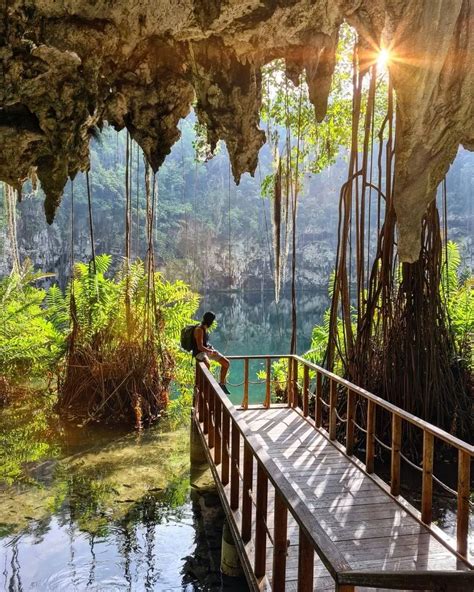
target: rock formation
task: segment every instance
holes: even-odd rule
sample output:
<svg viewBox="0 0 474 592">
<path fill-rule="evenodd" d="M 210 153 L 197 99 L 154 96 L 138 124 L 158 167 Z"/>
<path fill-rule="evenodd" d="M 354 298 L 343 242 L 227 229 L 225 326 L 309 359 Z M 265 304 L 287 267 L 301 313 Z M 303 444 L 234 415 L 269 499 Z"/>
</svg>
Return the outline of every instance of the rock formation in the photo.
<svg viewBox="0 0 474 592">
<path fill-rule="evenodd" d="M 390 68 L 397 99 L 397 127 L 395 199 L 399 231 L 399 254 L 405 262 L 418 258 L 421 218 L 461 144 L 474 149 L 473 102 L 473 78 L 474 32 L 471 25 L 474 13 L 470 0 L 148 0 L 94 0 L 4 0 L 0 28 L 0 179 L 18 188 L 35 171 L 46 194 L 45 211 L 48 222 L 53 220 L 67 178 L 88 167 L 88 139 L 106 122 L 118 129 L 127 127 L 156 171 L 179 136 L 178 121 L 188 113 L 194 100 L 199 121 L 207 126 L 209 143 L 226 140 L 236 182 L 244 172 L 254 173 L 259 150 L 266 138 L 258 128 L 261 98 L 261 66 L 276 58 L 285 58 L 289 77 L 304 70 L 318 120 L 324 117 L 334 64 L 338 30 L 344 19 L 357 29 L 362 49 L 374 57 L 382 42 L 392 50 L 393 58 Z"/>
</svg>

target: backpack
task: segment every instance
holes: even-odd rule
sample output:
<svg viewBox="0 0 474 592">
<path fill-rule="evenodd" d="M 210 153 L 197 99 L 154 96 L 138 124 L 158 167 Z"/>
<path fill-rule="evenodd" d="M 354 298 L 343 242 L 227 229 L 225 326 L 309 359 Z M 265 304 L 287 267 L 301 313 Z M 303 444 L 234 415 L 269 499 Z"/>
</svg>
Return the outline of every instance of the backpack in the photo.
<svg viewBox="0 0 474 592">
<path fill-rule="evenodd" d="M 188 325 L 184 327 L 181 331 L 180 344 L 182 348 L 186 351 L 190 352 L 193 350 L 194 338 L 194 331 L 199 325 Z"/>
</svg>

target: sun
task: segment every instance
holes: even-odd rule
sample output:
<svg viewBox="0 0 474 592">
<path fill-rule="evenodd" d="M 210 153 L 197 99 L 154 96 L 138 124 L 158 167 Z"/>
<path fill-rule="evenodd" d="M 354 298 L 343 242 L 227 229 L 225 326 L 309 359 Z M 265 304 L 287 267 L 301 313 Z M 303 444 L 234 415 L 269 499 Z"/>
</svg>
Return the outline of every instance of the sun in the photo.
<svg viewBox="0 0 474 592">
<path fill-rule="evenodd" d="M 386 71 L 388 63 L 389 63 L 390 59 L 390 53 L 388 49 L 384 48 L 382 48 L 378 53 L 377 62 L 377 66 L 379 71 Z"/>
</svg>

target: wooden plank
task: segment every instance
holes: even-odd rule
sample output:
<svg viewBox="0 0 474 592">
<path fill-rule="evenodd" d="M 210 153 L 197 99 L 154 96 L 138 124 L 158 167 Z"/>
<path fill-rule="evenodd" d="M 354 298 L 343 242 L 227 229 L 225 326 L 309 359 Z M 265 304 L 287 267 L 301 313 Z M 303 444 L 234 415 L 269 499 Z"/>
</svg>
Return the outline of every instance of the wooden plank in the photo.
<svg viewBox="0 0 474 592">
<path fill-rule="evenodd" d="M 334 573 L 349 573 L 348 568 L 340 567 L 334 572 L 333 558 L 356 570 L 375 571 L 382 569 L 410 570 L 457 569 L 455 557 L 381 488 L 333 445 L 304 418 L 302 413 L 286 408 L 262 408 L 239 412 L 239 420 L 244 436 L 239 438 L 239 462 L 244 464 L 244 440 L 261 463 L 260 467 L 267 480 L 266 503 L 267 523 L 274 536 L 274 518 L 277 501 L 273 485 L 279 489 L 285 504 L 289 504 L 292 513 L 287 516 L 285 539 L 291 539 L 285 569 L 287 583 L 296 581 L 300 552 L 299 536 L 301 524 L 303 533 L 324 559 L 326 566 L 316 557 L 313 573 L 329 579 L 327 567 Z M 269 578 L 273 577 L 274 548 L 270 544 L 265 552 L 264 574 L 267 568 Z M 255 542 L 252 538 L 244 548 L 253 565 L 257 565 L 258 555 L 254 550 Z M 316 578 L 317 590 L 331 589 L 331 579 L 326 580 L 322 588 L 320 578 Z M 236 417 L 238 412 L 222 397 L 223 408 Z M 259 584 L 263 589 L 270 584 L 264 577 Z M 257 517 L 251 520 L 253 533 L 257 523 Z M 342 585 L 353 586 L 352 582 L 339 580 Z M 252 488 L 255 492 L 255 477 L 252 473 Z M 264 521 L 264 539 L 268 538 Z M 318 536 L 324 545 L 319 547 Z M 224 435 L 224 418 L 221 429 Z M 259 504 L 259 495 L 257 490 L 256 499 Z M 231 488 L 227 487 L 229 498 Z M 243 499 L 240 491 L 238 498 Z"/>
<path fill-rule="evenodd" d="M 423 432 L 423 459 L 422 494 L 421 513 L 422 521 L 427 524 L 430 524 L 432 520 L 432 498 L 433 482 L 432 475 L 433 471 L 434 449 L 434 439 L 433 435 L 427 432 Z"/>
</svg>

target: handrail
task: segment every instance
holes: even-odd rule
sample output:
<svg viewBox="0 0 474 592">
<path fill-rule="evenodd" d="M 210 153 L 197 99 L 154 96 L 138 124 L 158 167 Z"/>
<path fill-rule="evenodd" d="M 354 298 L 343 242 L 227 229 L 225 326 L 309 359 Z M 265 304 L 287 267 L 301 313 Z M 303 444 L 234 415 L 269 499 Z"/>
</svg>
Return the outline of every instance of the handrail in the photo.
<svg viewBox="0 0 474 592">
<path fill-rule="evenodd" d="M 263 447 L 257 440 L 241 415 L 237 416 L 235 407 L 224 393 L 212 374 L 207 368 L 204 363 L 200 362 L 199 367 L 212 388 L 219 397 L 222 405 L 230 415 L 238 429 L 251 449 L 254 456 L 275 488 L 281 495 L 285 503 L 301 529 L 304 531 L 329 572 L 335 577 L 339 571 L 351 571 L 350 567 L 336 546 L 319 524 L 314 516 L 296 493 L 292 485 L 284 475 Z"/>
<path fill-rule="evenodd" d="M 390 493 L 396 497 L 400 495 L 401 473 L 401 461 L 407 461 L 401 450 L 403 421 L 421 430 L 423 434 L 423 463 L 421 468 L 422 477 L 421 522 L 430 525 L 432 521 L 432 506 L 433 482 L 439 484 L 457 497 L 457 553 L 464 558 L 468 557 L 469 507 L 473 505 L 470 499 L 470 462 L 474 456 L 474 446 L 465 442 L 443 430 L 321 367 L 297 355 L 288 354 L 282 355 L 267 354 L 250 356 L 228 356 L 232 360 L 244 360 L 244 398 L 242 402 L 242 408 L 247 410 L 249 397 L 249 360 L 265 360 L 267 369 L 265 407 L 271 407 L 270 384 L 271 379 L 269 371 L 271 360 L 288 359 L 288 371 L 286 383 L 288 406 L 298 409 L 307 418 L 309 414 L 309 370 L 314 371 L 316 375 L 315 406 L 315 428 L 322 429 L 322 414 L 325 407 L 328 414 L 328 435 L 330 440 L 336 440 L 337 425 L 345 425 L 346 441 L 346 454 L 353 455 L 356 428 L 365 434 L 366 442 L 365 470 L 369 474 L 374 472 L 375 445 L 377 441 L 391 452 L 391 470 Z M 433 473 L 434 447 L 434 437 L 455 448 L 458 454 L 458 484 L 456 492 L 439 480 Z M 392 437 L 390 445 L 385 445 L 376 435 L 376 414 L 377 408 L 390 412 Z M 357 396 L 367 400 L 367 415 L 365 428 L 356 421 L 356 402 Z M 338 384 L 347 390 L 347 419 L 342 418 L 338 410 Z M 330 390 L 329 400 L 325 401 L 322 396 L 322 376 L 329 380 Z M 305 378 L 303 386 L 298 382 L 298 364 L 303 365 Z M 299 402 L 300 394 L 302 398 L 302 406 Z"/>
<path fill-rule="evenodd" d="M 381 407 L 397 415 L 412 424 L 426 431 L 472 456 L 474 456 L 474 446 L 467 443 L 454 436 L 442 429 L 437 427 L 381 398 L 320 366 L 306 360 L 300 356 L 291 354 L 277 355 L 279 354 L 269 354 L 265 355 L 235 356 L 227 356 L 228 360 L 261 359 L 287 359 L 292 358 L 332 380 L 369 400 L 371 400 Z"/>
<path fill-rule="evenodd" d="M 426 431 L 472 456 L 474 456 L 474 445 L 471 445 L 450 434 L 444 430 L 435 426 L 424 420 L 400 408 L 380 397 L 379 397 L 339 376 L 297 355 L 292 355 L 293 358 L 340 384 L 350 389 L 357 394 L 362 396 L 367 399 L 371 400 L 381 407 L 397 415 L 401 418 Z"/>
<path fill-rule="evenodd" d="M 285 589 L 285 570 L 287 550 L 287 511 L 291 513 L 299 527 L 298 588 L 299 592 L 308 592 L 313 590 L 314 551 L 318 555 L 335 582 L 337 589 L 353 592 L 354 586 L 383 587 L 392 588 L 400 582 L 412 589 L 424 588 L 437 589 L 439 582 L 456 583 L 456 590 L 464 591 L 465 586 L 472 585 L 474 573 L 470 571 L 415 571 L 389 572 L 385 571 L 352 569 L 338 547 L 331 539 L 262 444 L 257 439 L 245 420 L 243 412 L 239 412 L 222 390 L 212 374 L 202 362 L 196 365 L 195 416 L 213 466 L 214 477 L 224 487 L 229 484 L 228 508 L 235 511 L 243 501 L 240 517 L 242 521 L 241 533 L 237 525 L 237 532 L 244 544 L 250 541 L 251 535 L 252 501 L 255 508 L 254 566 L 253 575 L 258 583 L 266 574 L 266 537 L 273 543 L 273 574 L 272 589 L 277 592 Z M 267 506 L 268 480 L 275 488 L 274 532 L 271 538 L 267 523 Z M 296 356 L 285 356 L 289 361 L 290 378 L 288 388 L 298 372 L 298 361 L 307 362 Z M 298 406 L 298 398 L 288 390 L 288 404 L 294 407 Z M 331 385 L 331 412 L 334 411 L 336 389 Z M 255 491 L 253 484 L 254 458 L 257 466 L 257 482 Z M 305 370 L 304 389 L 309 390 L 309 376 Z M 277 358 L 277 356 L 254 356 L 253 359 Z M 395 427 L 401 435 L 401 427 L 395 423 Z M 242 441 L 244 453 L 242 458 L 241 449 Z M 239 484 L 239 478 L 243 485 L 243 490 Z M 333 413 L 334 422 L 338 417 Z M 268 388 L 264 408 L 267 403 Z"/>
</svg>

